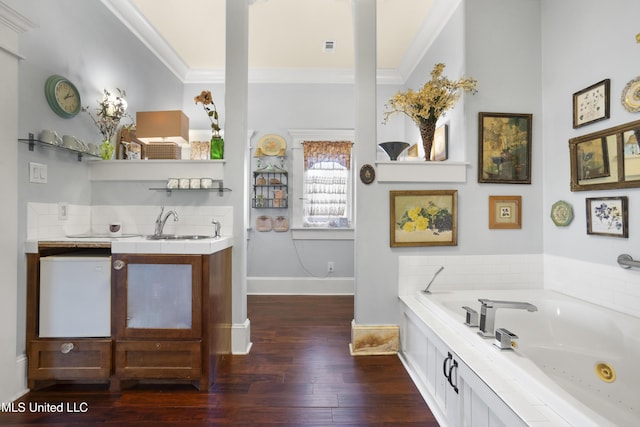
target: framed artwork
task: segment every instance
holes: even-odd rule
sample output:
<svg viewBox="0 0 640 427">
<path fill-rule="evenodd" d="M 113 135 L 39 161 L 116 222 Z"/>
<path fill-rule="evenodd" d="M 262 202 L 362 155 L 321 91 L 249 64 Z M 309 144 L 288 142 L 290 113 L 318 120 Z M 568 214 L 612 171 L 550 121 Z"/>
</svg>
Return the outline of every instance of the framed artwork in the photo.
<svg viewBox="0 0 640 427">
<path fill-rule="evenodd" d="M 430 156 L 430 161 L 442 161 L 448 159 L 448 125 L 444 124 L 436 129 Z"/>
<path fill-rule="evenodd" d="M 607 139 L 603 137 L 580 143 L 577 147 L 577 168 L 578 180 L 586 180 L 598 178 L 609 177 L 610 173 L 608 149 Z"/>
<path fill-rule="evenodd" d="M 390 191 L 390 247 L 421 246 L 457 246 L 457 190 L 419 190 L 417 191 Z"/>
<path fill-rule="evenodd" d="M 625 195 L 620 197 L 612 197 L 590 198 L 586 198 L 587 228 L 587 234 L 610 236 L 624 238 L 628 238 L 628 200 Z"/>
<path fill-rule="evenodd" d="M 532 118 L 532 114 L 491 113 L 479 112 L 479 130 L 478 183 L 498 183 L 531 184 Z"/>
<path fill-rule="evenodd" d="M 522 216 L 522 203 L 521 196 L 489 196 L 489 229 L 520 229 L 522 224 L 521 220 Z"/>
<path fill-rule="evenodd" d="M 573 128 L 577 128 L 598 121 L 610 118 L 610 79 L 606 79 L 573 94 Z"/>
</svg>

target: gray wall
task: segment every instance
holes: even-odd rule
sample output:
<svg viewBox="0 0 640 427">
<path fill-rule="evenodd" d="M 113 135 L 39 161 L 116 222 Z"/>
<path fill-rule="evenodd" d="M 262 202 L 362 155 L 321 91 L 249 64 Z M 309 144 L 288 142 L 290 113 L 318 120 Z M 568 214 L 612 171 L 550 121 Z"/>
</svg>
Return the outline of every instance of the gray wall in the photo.
<svg viewBox="0 0 640 427">
<path fill-rule="evenodd" d="M 182 85 L 141 42 L 136 39 L 98 0 L 60 0 L 52 1 L 30 0 L 7 0 L 7 4 L 37 24 L 38 28 L 27 32 L 20 37 L 20 52 L 27 58 L 19 63 L 19 138 L 26 138 L 29 132 L 37 134 L 43 129 L 54 129 L 61 135 L 70 134 L 88 141 L 101 142 L 101 136 L 88 115 L 82 112 L 72 119 L 59 118 L 49 107 L 44 96 L 44 83 L 51 74 L 59 74 L 69 78 L 78 88 L 85 106 L 95 107 L 105 88 L 113 92 L 117 87 L 126 90 L 130 113 L 134 116 L 137 110 L 181 108 Z M 109 202 L 123 204 L 161 196 L 147 190 L 148 186 L 120 187 L 114 184 L 92 187 L 88 179 L 88 168 L 85 161 L 79 163 L 76 157 L 60 151 L 39 149 L 29 153 L 27 144 L 20 144 L 18 158 L 19 219 L 18 243 L 26 239 L 26 202 L 65 202 L 77 204 L 104 203 Z M 25 286 L 19 285 L 18 291 L 17 354 L 24 353 L 25 303 Z M 32 184 L 28 182 L 28 162 L 45 163 L 48 167 L 48 184 Z M 26 267 L 23 256 L 18 256 L 19 284 L 24 284 Z M 18 253 L 23 254 L 23 246 L 19 243 Z"/>
<path fill-rule="evenodd" d="M 559 200 L 565 200 L 573 205 L 575 217 L 571 225 L 565 228 L 557 228 L 549 221 L 544 221 L 544 252 L 550 254 L 610 265 L 616 265 L 616 257 L 621 253 L 628 253 L 640 258 L 638 250 L 640 243 L 639 189 L 574 192 L 569 191 L 570 176 L 568 139 L 640 119 L 640 114 L 627 112 L 620 102 L 622 91 L 628 81 L 640 76 L 640 44 L 636 43 L 635 36 L 640 30 L 637 19 L 640 14 L 640 2 L 633 0 L 612 0 L 607 2 L 571 0 L 557 1 L 543 0 L 542 4 L 543 90 L 544 198 L 541 208 L 546 217 L 553 203 Z M 585 197 L 623 196 L 629 196 L 629 239 L 586 235 Z M 572 94 L 606 78 L 611 79 L 611 118 L 576 129 L 572 129 Z"/>
<path fill-rule="evenodd" d="M 478 94 L 464 97 L 455 110 L 448 112 L 446 117 L 451 129 L 449 144 L 453 159 L 469 162 L 467 182 L 463 184 L 434 183 L 390 184 L 377 183 L 370 187 L 360 187 L 357 197 L 367 199 L 362 203 L 373 208 L 365 215 L 358 216 L 358 226 L 368 230 L 377 230 L 366 243 L 357 242 L 357 290 L 355 317 L 358 324 L 394 324 L 399 322 L 396 306 L 397 295 L 398 257 L 404 255 L 457 255 L 523 253 L 542 253 L 542 219 L 545 213 L 540 209 L 542 194 L 542 151 L 540 39 L 540 2 L 532 0 L 474 0 L 462 3 L 428 51 L 408 81 L 407 86 L 417 89 L 427 80 L 434 63 L 441 62 L 446 63 L 445 74 L 450 78 L 458 78 L 462 73 L 479 79 Z M 480 111 L 495 112 L 533 113 L 533 177 L 531 185 L 477 184 L 477 116 Z M 451 247 L 390 248 L 388 234 L 389 190 L 458 189 L 458 245 Z M 523 225 L 521 230 L 488 230 L 488 195 L 523 195 Z M 406 125 L 406 141 L 416 141 L 417 127 L 409 121 Z M 378 103 L 381 112 L 386 98 L 379 98 Z M 367 153 L 358 152 L 361 158 Z"/>
</svg>

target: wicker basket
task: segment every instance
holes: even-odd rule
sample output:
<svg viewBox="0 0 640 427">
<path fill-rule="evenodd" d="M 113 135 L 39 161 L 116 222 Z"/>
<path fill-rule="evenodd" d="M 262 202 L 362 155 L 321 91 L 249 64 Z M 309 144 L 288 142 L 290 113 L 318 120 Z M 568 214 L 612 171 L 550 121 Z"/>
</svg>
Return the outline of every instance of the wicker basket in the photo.
<svg viewBox="0 0 640 427">
<path fill-rule="evenodd" d="M 181 159 L 181 148 L 178 144 L 171 142 L 152 142 L 148 143 L 142 143 L 142 159 Z"/>
</svg>

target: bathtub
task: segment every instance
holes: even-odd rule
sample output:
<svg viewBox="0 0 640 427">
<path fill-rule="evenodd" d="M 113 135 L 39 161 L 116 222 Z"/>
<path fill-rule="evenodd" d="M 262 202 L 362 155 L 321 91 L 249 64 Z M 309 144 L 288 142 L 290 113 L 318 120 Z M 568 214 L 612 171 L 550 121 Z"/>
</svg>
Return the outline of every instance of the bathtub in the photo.
<svg viewBox="0 0 640 427">
<path fill-rule="evenodd" d="M 542 413 L 552 411 L 548 425 L 592 426 L 623 426 L 640 425 L 640 369 L 636 366 L 640 359 L 640 318 L 630 316 L 551 291 L 550 290 L 482 290 L 436 291 L 429 295 L 419 292 L 413 295 L 401 296 L 405 308 L 429 318 L 424 322 L 437 333 L 490 388 L 495 383 L 494 392 L 522 418 L 527 425 L 531 411 L 525 407 L 527 401 L 535 408 L 545 407 Z M 496 309 L 495 328 L 505 328 L 518 336 L 513 350 L 501 350 L 492 344 L 496 340 L 479 337 L 478 329 L 464 325 L 465 315 L 464 305 L 473 308 L 480 314 L 479 298 L 528 302 L 537 306 L 537 312 L 509 309 Z M 501 394 L 500 390 L 505 382 L 517 384 L 523 395 L 514 397 L 512 392 Z"/>
</svg>

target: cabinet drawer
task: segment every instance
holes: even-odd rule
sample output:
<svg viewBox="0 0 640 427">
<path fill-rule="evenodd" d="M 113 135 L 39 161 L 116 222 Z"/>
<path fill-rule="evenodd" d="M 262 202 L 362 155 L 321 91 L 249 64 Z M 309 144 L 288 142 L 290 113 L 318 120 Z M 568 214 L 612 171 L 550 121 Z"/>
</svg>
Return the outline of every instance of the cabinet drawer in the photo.
<svg viewBox="0 0 640 427">
<path fill-rule="evenodd" d="M 197 379 L 201 373 L 201 340 L 172 341 L 160 340 L 139 341 L 135 340 L 127 341 L 116 341 L 115 363 L 116 375 L 122 379 Z"/>
<path fill-rule="evenodd" d="M 110 377 L 111 371 L 111 351 L 112 347 L 110 339 L 98 340 L 68 339 L 58 339 L 54 340 L 35 340 L 31 342 L 28 358 L 28 371 L 30 380 L 70 380 L 93 379 L 105 379 Z"/>
</svg>

